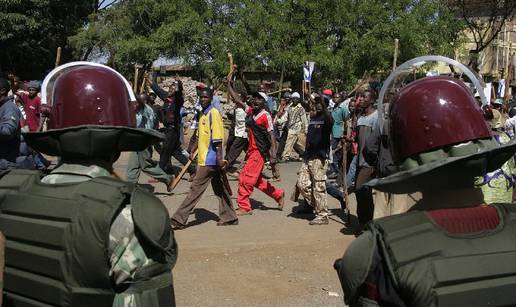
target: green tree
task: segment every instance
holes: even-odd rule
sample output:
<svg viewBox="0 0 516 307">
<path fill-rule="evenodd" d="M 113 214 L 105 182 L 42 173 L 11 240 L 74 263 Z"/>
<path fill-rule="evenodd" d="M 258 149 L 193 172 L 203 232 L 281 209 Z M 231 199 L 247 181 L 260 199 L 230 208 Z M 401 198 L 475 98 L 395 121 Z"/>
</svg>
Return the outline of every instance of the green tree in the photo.
<svg viewBox="0 0 516 307">
<path fill-rule="evenodd" d="M 78 29 L 86 24 L 88 15 L 102 6 L 110 5 L 107 0 L 103 1 L 81 0 L 76 1 L 56 0 L 6 0 L 0 2 L 0 22 L 2 26 L 0 32 L 0 71 L 13 71 L 24 79 L 41 79 L 45 72 L 54 67 L 57 47 L 63 47 L 62 60 L 67 61 L 72 58 L 72 49 L 68 48 L 67 39 L 70 35 L 75 34 Z"/>
<path fill-rule="evenodd" d="M 401 46 L 400 61 L 424 54 L 452 54 L 463 25 L 461 21 L 453 17 L 439 0 L 392 0 L 388 1 L 368 0 L 202 0 L 178 0 L 174 1 L 158 0 L 122 0 L 110 8 L 90 17 L 90 24 L 70 40 L 77 50 L 77 55 L 86 55 L 85 51 L 94 50 L 108 56 L 112 65 L 128 73 L 134 63 L 148 64 L 158 57 L 179 58 L 190 64 L 204 76 L 213 80 L 223 77 L 227 71 L 227 52 L 232 52 L 236 63 L 243 69 L 255 69 L 285 72 L 286 79 L 297 82 L 302 78 L 301 64 L 305 61 L 316 61 L 316 72 L 314 78 L 316 86 L 349 86 L 366 71 L 377 72 L 387 72 L 392 64 L 394 38 L 399 38 Z"/>
</svg>

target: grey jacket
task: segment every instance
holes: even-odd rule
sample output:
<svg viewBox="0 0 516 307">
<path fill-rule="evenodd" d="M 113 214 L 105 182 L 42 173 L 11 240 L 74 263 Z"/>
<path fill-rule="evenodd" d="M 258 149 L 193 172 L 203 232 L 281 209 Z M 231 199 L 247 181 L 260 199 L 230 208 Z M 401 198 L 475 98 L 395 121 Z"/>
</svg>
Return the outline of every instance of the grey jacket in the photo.
<svg viewBox="0 0 516 307">
<path fill-rule="evenodd" d="M 9 96 L 0 100 L 0 160 L 4 160 L 10 162 L 16 162 L 16 158 L 18 157 L 19 153 L 21 138 L 21 132 L 20 125 L 21 113 L 12 96 Z"/>
</svg>

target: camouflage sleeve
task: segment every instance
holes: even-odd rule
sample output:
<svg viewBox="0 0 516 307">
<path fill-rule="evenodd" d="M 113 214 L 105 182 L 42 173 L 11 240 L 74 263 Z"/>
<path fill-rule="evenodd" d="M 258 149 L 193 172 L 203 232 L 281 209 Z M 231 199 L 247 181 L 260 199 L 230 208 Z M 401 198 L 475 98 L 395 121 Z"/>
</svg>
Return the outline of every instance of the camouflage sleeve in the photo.
<svg viewBox="0 0 516 307">
<path fill-rule="evenodd" d="M 131 206 L 127 205 L 117 217 L 111 226 L 109 247 L 110 263 L 110 277 L 116 285 L 128 284 L 132 282 L 136 273 L 141 269 L 154 263 L 155 262 L 147 257 L 134 232 L 134 224 L 131 212 Z M 122 292 L 116 295 L 113 303 L 113 307 L 137 307 L 134 295 Z"/>
</svg>

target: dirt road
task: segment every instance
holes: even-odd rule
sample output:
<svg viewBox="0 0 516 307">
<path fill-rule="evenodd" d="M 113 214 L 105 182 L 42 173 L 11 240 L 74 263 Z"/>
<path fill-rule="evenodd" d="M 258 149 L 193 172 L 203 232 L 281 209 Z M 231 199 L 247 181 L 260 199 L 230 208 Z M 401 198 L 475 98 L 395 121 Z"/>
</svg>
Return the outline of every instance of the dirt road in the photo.
<svg viewBox="0 0 516 307">
<path fill-rule="evenodd" d="M 333 267 L 333 262 L 342 255 L 349 244 L 354 238 L 349 229 L 343 224 L 340 206 L 336 200 L 329 196 L 329 206 L 333 214 L 328 226 L 308 226 L 310 216 L 293 214 L 293 208 L 298 205 L 286 199 L 284 211 L 279 211 L 275 202 L 260 191 L 254 193 L 254 215 L 241 217 L 239 226 L 217 227 L 216 223 L 218 211 L 218 203 L 210 186 L 189 220 L 190 227 L 176 232 L 176 236 L 179 247 L 179 258 L 173 272 L 177 306 L 344 306 L 341 287 Z M 172 212 L 178 207 L 185 197 L 190 184 L 184 179 L 171 195 L 167 194 L 163 184 L 154 184 L 156 194 Z M 295 184 L 300 163 L 279 164 L 283 180 L 276 185 L 285 189 L 289 197 Z M 126 164 L 125 153 L 115 165 L 118 173 L 124 177 Z M 230 180 L 235 196 L 237 189 L 237 181 Z M 140 183 L 147 183 L 149 177 L 141 175 Z"/>
</svg>

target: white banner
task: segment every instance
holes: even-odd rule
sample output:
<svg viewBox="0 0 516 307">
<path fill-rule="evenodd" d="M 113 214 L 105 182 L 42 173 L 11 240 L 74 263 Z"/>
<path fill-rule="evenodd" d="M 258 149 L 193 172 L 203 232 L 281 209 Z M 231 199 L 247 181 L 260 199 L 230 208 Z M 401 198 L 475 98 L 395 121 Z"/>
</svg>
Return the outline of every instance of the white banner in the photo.
<svg viewBox="0 0 516 307">
<path fill-rule="evenodd" d="M 308 62 L 307 60 L 303 66 L 304 77 L 304 81 L 306 81 L 311 82 L 313 71 L 314 73 L 315 63 L 316 62 Z"/>
</svg>

